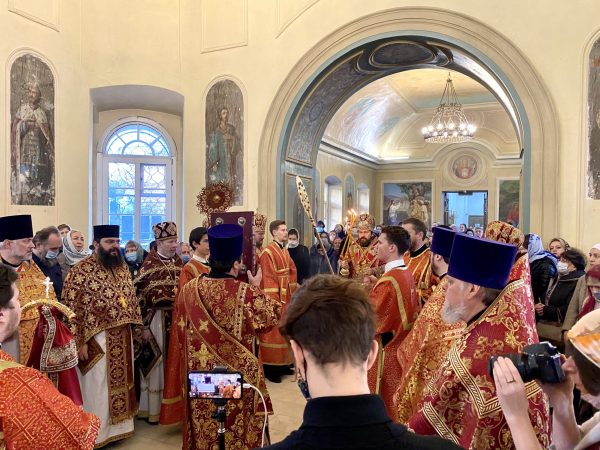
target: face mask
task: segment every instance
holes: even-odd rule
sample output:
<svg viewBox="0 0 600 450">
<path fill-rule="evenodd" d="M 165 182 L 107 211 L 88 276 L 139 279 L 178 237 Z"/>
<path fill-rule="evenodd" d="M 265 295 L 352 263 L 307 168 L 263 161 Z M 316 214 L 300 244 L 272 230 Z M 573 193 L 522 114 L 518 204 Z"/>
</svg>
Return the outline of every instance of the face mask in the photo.
<svg viewBox="0 0 600 450">
<path fill-rule="evenodd" d="M 559 261 L 557 264 L 557 268 L 558 272 L 560 275 L 564 275 L 568 273 L 568 267 L 567 263 L 563 262 L 564 261 Z"/>
<path fill-rule="evenodd" d="M 324 227 L 320 226 L 317 227 L 317 232 L 320 233 L 322 233 L 324 231 Z"/>
<path fill-rule="evenodd" d="M 186 263 L 190 261 L 191 257 L 189 255 L 185 254 L 183 255 L 180 256 L 180 257 L 184 263 Z"/>
<path fill-rule="evenodd" d="M 53 251 L 48 251 L 46 254 L 46 259 L 55 259 L 58 255 L 58 253 Z"/>
<path fill-rule="evenodd" d="M 298 241 L 288 241 L 288 248 L 294 248 L 298 247 L 299 243 Z"/>
<path fill-rule="evenodd" d="M 133 263 L 137 261 L 137 252 L 127 252 L 125 256 L 127 261 Z"/>
<path fill-rule="evenodd" d="M 594 297 L 596 301 L 600 301 L 600 291 L 593 293 L 593 297 Z"/>
</svg>

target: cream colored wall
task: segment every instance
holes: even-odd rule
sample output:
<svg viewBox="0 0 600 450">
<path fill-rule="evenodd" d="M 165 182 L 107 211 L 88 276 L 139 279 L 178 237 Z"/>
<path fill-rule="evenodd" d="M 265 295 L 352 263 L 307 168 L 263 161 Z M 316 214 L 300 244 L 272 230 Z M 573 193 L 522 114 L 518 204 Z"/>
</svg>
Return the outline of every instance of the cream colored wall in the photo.
<svg viewBox="0 0 600 450">
<path fill-rule="evenodd" d="M 329 176 L 335 176 L 341 180 L 344 191 L 343 205 L 346 207 L 345 181 L 347 176 L 350 175 L 354 178 L 354 186 L 353 199 L 355 209 L 358 201 L 357 190 L 359 184 L 366 184 L 369 188 L 369 205 L 372 213 L 376 215 L 374 208 L 377 202 L 375 197 L 376 177 L 375 171 L 362 165 L 320 151 L 317 158 L 317 169 L 320 174 L 320 179 L 319 194 L 320 204 L 319 211 L 323 211 L 323 206 L 322 202 L 324 198 L 323 190 L 325 179 Z"/>
<path fill-rule="evenodd" d="M 147 84 L 171 89 L 185 96 L 183 144 L 186 154 L 183 210 L 187 229 L 201 222 L 195 207 L 195 196 L 204 184 L 204 98 L 208 85 L 217 78 L 226 75 L 236 78 L 246 94 L 246 177 L 245 204 L 237 209 L 255 209 L 259 202 L 258 177 L 275 177 L 268 162 L 258 159 L 260 142 L 269 110 L 284 80 L 310 49 L 336 30 L 355 20 L 390 9 L 410 6 L 456 10 L 458 14 L 474 18 L 507 37 L 533 66 L 550 94 L 559 125 L 559 149 L 558 179 L 548 173 L 549 182 L 559 193 L 557 232 L 575 244 L 586 248 L 600 239 L 595 225 L 600 222 L 600 201 L 584 200 L 585 136 L 585 110 L 584 87 L 585 51 L 600 28 L 600 3 L 586 0 L 546 3 L 505 0 L 500 9 L 479 0 L 462 0 L 458 11 L 454 0 L 361 0 L 327 1 L 301 0 L 227 1 L 228 9 L 216 0 L 134 0 L 125 2 L 116 0 L 49 0 L 45 2 L 5 2 L 0 11 L 0 60 L 5 62 L 5 70 L 0 73 L 0 99 L 6 107 L 0 110 L 0 129 L 6 144 L 0 148 L 0 158 L 6 165 L 4 182 L 0 187 L 0 214 L 33 213 L 35 227 L 65 221 L 85 230 L 89 224 L 87 210 L 90 200 L 89 178 L 92 123 L 89 88 L 120 84 Z M 43 55 L 56 72 L 56 132 L 57 198 L 55 207 L 18 207 L 9 205 L 8 73 L 13 52 L 29 47 Z M 6 10 L 6 4 L 17 4 L 27 11 L 22 15 Z M 25 15 L 51 22 L 58 30 L 41 24 Z M 274 200 L 282 193 L 273 192 L 265 194 Z"/>
</svg>

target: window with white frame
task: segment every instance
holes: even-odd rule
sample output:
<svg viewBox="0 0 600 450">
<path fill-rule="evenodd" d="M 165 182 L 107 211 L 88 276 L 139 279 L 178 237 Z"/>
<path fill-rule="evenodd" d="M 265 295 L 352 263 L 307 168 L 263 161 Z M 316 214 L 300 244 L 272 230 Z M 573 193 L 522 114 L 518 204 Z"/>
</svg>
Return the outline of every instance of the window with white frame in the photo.
<svg viewBox="0 0 600 450">
<path fill-rule="evenodd" d="M 359 214 L 365 212 L 369 212 L 370 203 L 370 192 L 369 187 L 365 184 L 359 184 L 357 189 L 358 195 L 358 210 Z"/>
<path fill-rule="evenodd" d="M 325 179 L 324 190 L 324 210 L 325 214 L 324 221 L 328 230 L 331 230 L 337 224 L 342 223 L 343 205 L 343 188 L 341 180 L 334 176 L 330 176 Z"/>
<path fill-rule="evenodd" d="M 120 236 L 122 241 L 135 240 L 146 246 L 154 239 L 152 228 L 153 224 L 167 220 L 172 220 L 174 200 L 173 198 L 175 147 L 173 140 L 159 124 L 150 120 L 135 117 L 121 120 L 114 124 L 105 135 L 99 155 L 97 168 L 99 177 L 98 184 L 100 190 L 98 198 L 102 198 L 99 213 L 103 223 L 120 225 Z"/>
</svg>

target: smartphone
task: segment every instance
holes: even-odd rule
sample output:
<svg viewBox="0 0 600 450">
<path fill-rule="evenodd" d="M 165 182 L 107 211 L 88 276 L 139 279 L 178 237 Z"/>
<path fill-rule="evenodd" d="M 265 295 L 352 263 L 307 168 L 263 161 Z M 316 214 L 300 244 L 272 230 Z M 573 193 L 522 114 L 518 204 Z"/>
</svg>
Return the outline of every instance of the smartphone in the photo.
<svg viewBox="0 0 600 450">
<path fill-rule="evenodd" d="M 188 396 L 192 399 L 221 399 L 232 400 L 241 399 L 243 391 L 243 377 L 241 373 L 237 372 L 231 372 L 193 371 L 188 374 Z"/>
</svg>

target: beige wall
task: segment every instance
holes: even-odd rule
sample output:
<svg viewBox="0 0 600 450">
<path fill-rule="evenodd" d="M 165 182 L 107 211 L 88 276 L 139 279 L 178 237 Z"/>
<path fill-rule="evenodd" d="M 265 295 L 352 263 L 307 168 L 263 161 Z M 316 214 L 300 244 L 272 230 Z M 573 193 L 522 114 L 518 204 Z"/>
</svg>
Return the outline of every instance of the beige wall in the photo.
<svg viewBox="0 0 600 450">
<path fill-rule="evenodd" d="M 450 0 L 364 0 L 322 1 L 302 0 L 228 1 L 229 9 L 215 0 L 134 0 L 125 2 L 114 0 L 49 0 L 45 2 L 5 2 L 0 11 L 0 58 L 6 69 L 0 73 L 0 99 L 6 107 L 0 109 L 0 131 L 6 140 L 0 151 L 4 167 L 4 182 L 0 184 L 0 214 L 33 213 L 35 227 L 66 221 L 87 230 L 92 193 L 90 182 L 93 126 L 89 90 L 95 87 L 122 84 L 144 84 L 167 88 L 185 96 L 182 145 L 187 159 L 179 181 L 185 180 L 182 208 L 187 230 L 201 222 L 195 206 L 195 196 L 204 184 L 204 99 L 208 86 L 219 77 L 228 76 L 237 80 L 246 96 L 246 187 L 245 204 L 237 209 L 255 209 L 259 203 L 259 177 L 275 177 L 268 162 L 258 158 L 261 140 L 270 109 L 286 78 L 309 51 L 331 33 L 358 19 L 379 13 L 389 9 L 409 6 L 455 10 L 457 2 Z M 600 222 L 600 202 L 584 199 L 585 137 L 585 56 L 592 39 L 600 30 L 600 3 L 586 0 L 547 3 L 505 0 L 500 9 L 479 0 L 462 0 L 457 15 L 471 18 L 502 34 L 517 48 L 536 71 L 556 111 L 559 147 L 558 178 L 552 173 L 545 175 L 548 184 L 558 191 L 557 232 L 574 244 L 586 248 L 600 239 L 595 225 Z M 57 198 L 55 207 L 19 207 L 10 205 L 8 167 L 9 157 L 8 76 L 14 53 L 23 49 L 33 49 L 49 62 L 56 75 L 56 128 Z M 25 11 L 9 12 L 6 3 L 21 6 Z M 395 174 L 377 174 L 377 185 L 389 176 L 396 180 Z M 275 201 L 281 193 L 265 193 Z M 380 201 L 380 194 L 373 194 L 374 205 Z"/>
</svg>

